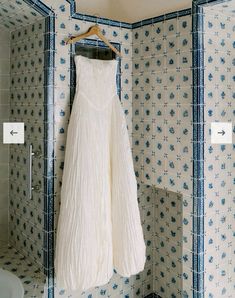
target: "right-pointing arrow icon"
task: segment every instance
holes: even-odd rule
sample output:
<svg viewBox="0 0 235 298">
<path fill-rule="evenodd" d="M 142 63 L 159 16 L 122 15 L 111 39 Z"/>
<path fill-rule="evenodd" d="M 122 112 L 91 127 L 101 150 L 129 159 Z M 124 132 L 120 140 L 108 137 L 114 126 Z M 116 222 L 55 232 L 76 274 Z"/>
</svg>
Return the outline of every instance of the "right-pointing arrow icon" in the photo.
<svg viewBox="0 0 235 298">
<path fill-rule="evenodd" d="M 211 122 L 211 144 L 232 144 L 232 131 L 233 127 L 232 122 Z"/>
<path fill-rule="evenodd" d="M 221 131 L 220 131 L 217 133 L 223 135 L 221 136 L 225 135 L 225 131 L 223 130 Z"/>
</svg>

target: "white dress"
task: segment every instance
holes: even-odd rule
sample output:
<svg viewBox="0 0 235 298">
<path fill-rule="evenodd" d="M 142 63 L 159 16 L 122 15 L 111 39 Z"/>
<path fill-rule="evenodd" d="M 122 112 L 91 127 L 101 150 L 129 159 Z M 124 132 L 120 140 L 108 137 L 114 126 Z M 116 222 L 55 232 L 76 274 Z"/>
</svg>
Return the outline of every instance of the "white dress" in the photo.
<svg viewBox="0 0 235 298">
<path fill-rule="evenodd" d="M 127 277 L 136 274 L 144 269 L 145 259 L 145 247 L 137 199 L 137 188 L 131 152 L 125 118 L 116 90 L 116 79 L 117 61 L 104 61 L 75 56 L 77 80 L 77 88 L 68 130 L 61 196 L 61 205 L 58 225 L 55 263 L 57 284 L 66 289 L 83 291 L 96 286 L 104 285 L 110 280 L 114 269 L 121 275 Z"/>
</svg>

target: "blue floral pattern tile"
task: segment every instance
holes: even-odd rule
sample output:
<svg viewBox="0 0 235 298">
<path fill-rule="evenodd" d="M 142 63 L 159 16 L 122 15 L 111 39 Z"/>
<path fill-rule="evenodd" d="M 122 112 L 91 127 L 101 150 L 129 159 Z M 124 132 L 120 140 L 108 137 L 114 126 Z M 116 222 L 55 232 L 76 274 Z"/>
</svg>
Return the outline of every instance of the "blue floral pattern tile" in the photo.
<svg viewBox="0 0 235 298">
<path fill-rule="evenodd" d="M 192 171 L 192 59 L 191 15 L 158 22 L 150 26 L 146 25 L 133 30 L 133 96 L 132 100 L 133 112 L 132 134 L 135 170 L 137 178 L 141 185 L 148 185 L 153 190 L 151 195 L 154 202 L 153 238 L 152 250 L 153 256 L 153 291 L 162 297 L 184 297 L 190 296 L 192 285 Z M 148 41 L 143 37 L 148 34 Z"/>
<path fill-rule="evenodd" d="M 235 43 L 234 32 L 234 19 L 235 15 L 231 16 L 226 5 L 222 3 L 217 5 L 204 8 L 205 15 L 204 20 L 205 34 L 204 38 L 205 50 L 205 61 L 206 65 L 205 74 L 205 88 L 204 92 L 205 100 L 205 109 L 204 111 L 206 124 L 205 127 L 205 162 L 204 166 L 205 176 L 205 228 L 206 232 L 205 237 L 205 297 L 209 298 L 222 297 L 234 297 L 235 285 L 235 279 L 234 246 L 235 241 L 234 226 L 235 207 L 234 202 L 235 174 L 234 153 L 235 147 L 231 144 L 210 144 L 210 124 L 217 121 L 226 122 L 234 121 L 235 112 L 235 105 L 234 100 L 235 96 L 234 71 L 234 47 Z M 233 129 L 233 140 L 235 130 Z"/>
<path fill-rule="evenodd" d="M 133 145 L 135 153 L 139 151 L 138 164 L 136 168 L 136 175 L 140 178 L 142 183 L 180 192 L 189 195 L 192 190 L 192 86 L 192 55 L 190 52 L 192 47 L 191 28 L 191 15 L 156 23 L 151 26 L 147 25 L 133 30 L 133 101 L 133 127 L 132 131 L 134 140 L 138 139 L 138 146 L 134 141 Z M 142 43 L 143 37 L 147 34 L 150 42 Z M 139 146 L 142 141 L 143 147 Z M 180 34 L 182 29 L 183 36 Z M 183 149 L 181 144 L 184 144 Z"/>
<path fill-rule="evenodd" d="M 11 1 L 1 0 L 0 15 L 0 25 L 9 30 L 16 30 L 17 28 L 31 24 L 38 20 L 42 19 L 42 15 L 36 11 L 33 7 L 30 6 L 22 0 L 13 0 Z"/>
</svg>

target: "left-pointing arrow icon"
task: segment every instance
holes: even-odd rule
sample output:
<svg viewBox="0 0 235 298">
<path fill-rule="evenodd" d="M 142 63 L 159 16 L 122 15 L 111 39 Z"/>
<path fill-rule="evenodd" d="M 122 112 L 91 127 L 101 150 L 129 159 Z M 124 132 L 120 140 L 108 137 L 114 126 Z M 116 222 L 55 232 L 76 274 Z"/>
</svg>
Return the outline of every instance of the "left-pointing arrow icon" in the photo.
<svg viewBox="0 0 235 298">
<path fill-rule="evenodd" d="M 19 133 L 14 131 L 12 130 L 11 129 L 10 133 L 13 137 L 14 134 L 18 134 Z"/>
</svg>

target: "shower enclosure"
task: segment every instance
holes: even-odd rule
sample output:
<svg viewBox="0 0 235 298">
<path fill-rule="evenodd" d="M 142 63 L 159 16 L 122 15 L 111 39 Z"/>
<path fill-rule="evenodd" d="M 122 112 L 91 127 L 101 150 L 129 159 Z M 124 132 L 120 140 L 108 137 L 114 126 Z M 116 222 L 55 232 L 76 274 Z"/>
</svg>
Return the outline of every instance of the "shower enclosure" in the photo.
<svg viewBox="0 0 235 298">
<path fill-rule="evenodd" d="M 10 271 L 20 278 L 24 287 L 25 297 L 42 297 L 45 287 L 49 286 L 51 259 L 50 254 L 53 249 L 52 238 L 53 225 L 49 220 L 49 215 L 53 213 L 53 100 L 53 35 L 53 13 L 44 5 L 30 1 L 8 1 L 0 0 L 0 118 L 1 132 L 0 155 L 0 268 Z M 18 126 L 13 126 L 11 131 L 3 131 L 4 123 L 24 123 L 24 133 L 23 144 L 3 143 L 3 137 L 10 133 L 14 136 L 19 135 Z"/>
<path fill-rule="evenodd" d="M 234 132 L 235 89 L 234 68 L 235 0 L 195 0 L 184 10 L 170 12 L 159 16 L 156 8 L 156 17 L 131 23 L 112 20 L 105 18 L 79 13 L 74 0 L 14 0 L 10 1 L 0 0 L 0 107 L 1 139 L 3 122 L 25 122 L 25 144 L 0 144 L 0 267 L 12 271 L 21 278 L 25 288 L 25 297 L 86 297 L 96 297 L 129 298 L 134 297 L 189 298 L 194 297 L 217 298 L 222 297 L 231 298 L 235 296 L 234 255 L 235 245 L 234 232 L 235 194 L 234 183 L 235 175 Z M 70 47 L 64 42 L 69 36 L 84 33 L 94 24 L 99 24 L 102 32 L 121 53 L 117 78 L 118 93 L 125 113 L 132 147 L 134 166 L 138 184 L 138 199 L 146 247 L 146 265 L 144 271 L 128 278 L 120 276 L 115 272 L 109 283 L 81 294 L 77 292 L 73 293 L 57 287 L 54 272 L 54 249 L 57 219 L 59 215 L 60 197 L 67 129 L 75 88 L 75 71 L 73 57 L 77 54 L 99 59 L 114 59 L 115 55 L 108 50 L 103 43 L 94 38 L 84 40 Z M 215 123 L 230 123 L 232 127 L 233 143 L 211 143 L 211 124 Z M 216 134 L 223 134 L 223 129 Z M 172 5 L 179 1 L 172 1 Z"/>
</svg>

